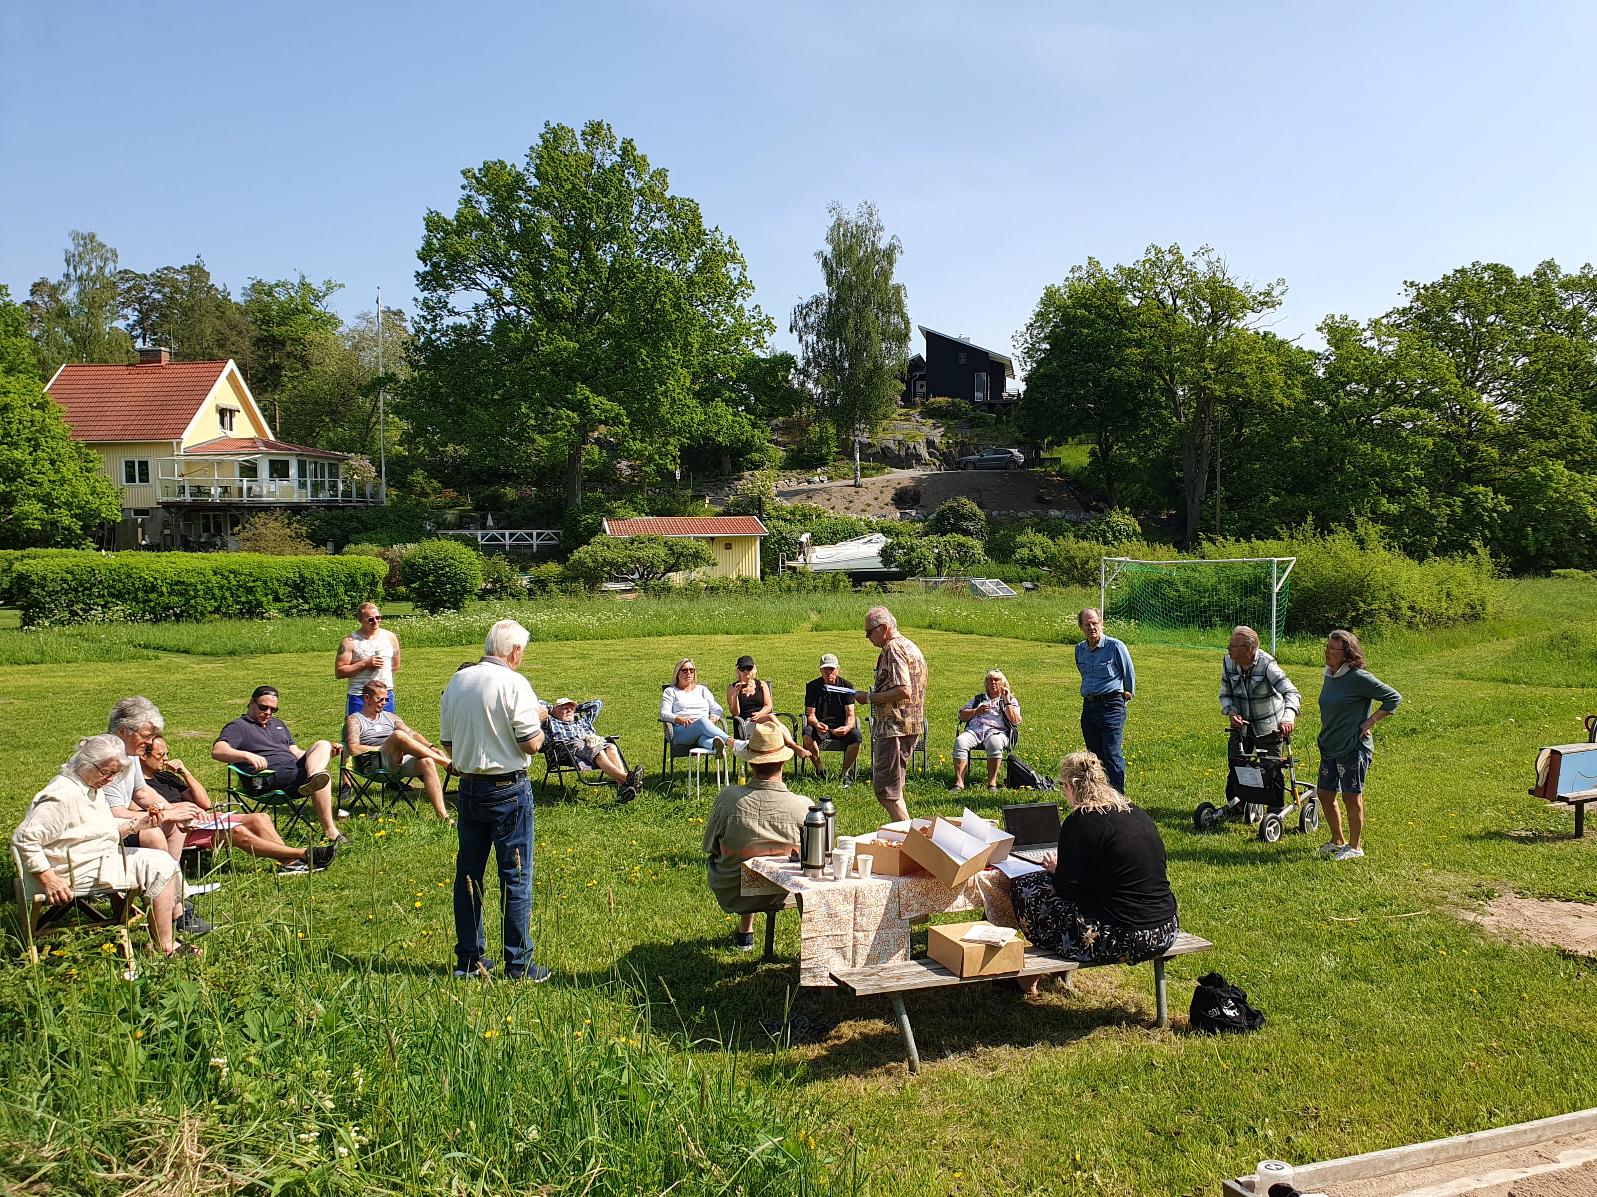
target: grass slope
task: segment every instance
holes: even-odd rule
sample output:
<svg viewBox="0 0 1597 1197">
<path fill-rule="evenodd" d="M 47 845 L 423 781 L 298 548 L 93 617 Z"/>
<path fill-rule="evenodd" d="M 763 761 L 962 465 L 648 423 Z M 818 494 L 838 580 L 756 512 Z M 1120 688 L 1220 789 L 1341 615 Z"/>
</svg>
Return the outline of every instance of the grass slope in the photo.
<svg viewBox="0 0 1597 1197">
<path fill-rule="evenodd" d="M 1203 1193 L 1267 1155 L 1303 1162 L 1597 1105 L 1597 1044 L 1583 1028 L 1597 991 L 1591 961 L 1489 938 L 1451 912 L 1504 891 L 1593 900 L 1592 843 L 1569 840 L 1569 817 L 1523 795 L 1536 746 L 1580 738 L 1579 716 L 1597 707 L 1592 671 L 1597 591 L 1580 581 L 1520 584 L 1497 623 L 1424 635 L 1392 634 L 1370 648 L 1372 669 L 1406 695 L 1399 717 L 1380 726 L 1369 792 L 1368 860 L 1328 865 L 1302 836 L 1264 846 L 1239 828 L 1204 838 L 1191 831 L 1191 808 L 1223 787 L 1223 738 L 1215 701 L 1219 653 L 1143 643 L 1127 740 L 1131 794 L 1161 825 L 1184 924 L 1218 949 L 1170 968 L 1176 1031 L 1152 1031 L 1151 969 L 1102 969 L 1030 1003 L 983 986 L 912 999 L 925 1073 L 908 1082 L 887 1005 L 792 989 L 796 920 L 779 921 L 780 962 L 766 966 L 727 948 L 729 925 L 705 891 L 698 836 L 708 804 L 657 790 L 622 808 L 593 793 L 539 804 L 534 935 L 558 981 L 535 990 L 450 983 L 452 835 L 421 815 L 358 822 L 333 871 L 282 883 L 245 863 L 204 909 L 219 925 L 199 966 L 150 967 L 129 986 L 92 932 L 68 939 L 41 969 L 3 966 L 0 1067 L 13 1098 L 0 1115 L 0 1175 L 23 1191 L 123 1192 L 145 1182 L 195 1192 L 277 1185 L 290 1192 L 484 1192 L 544 1185 L 549 1192 L 928 1192 Z M 144 629 L 150 659 L 0 667 L 0 769 L 8 828 L 69 748 L 120 694 L 146 693 L 162 704 L 175 750 L 219 782 L 209 740 L 261 680 L 281 687 L 284 716 L 304 741 L 335 729 L 342 701 L 329 669 L 340 626 L 287 628 L 281 626 Z M 692 653 L 709 683 L 724 686 L 738 653 L 752 651 L 783 709 L 793 709 L 821 651 L 838 651 L 854 681 L 869 676 L 872 653 L 858 630 L 864 599 L 524 607 L 538 634 L 528 673 L 541 696 L 600 694 L 631 761 L 660 764 L 653 698 L 678 657 Z M 1001 606 L 903 595 L 903 620 L 930 660 L 933 777 L 911 788 L 915 812 L 950 811 L 952 715 L 992 665 L 1004 667 L 1026 709 L 1026 756 L 1044 763 L 1079 745 L 1075 669 L 1062 635 L 1075 599 Z M 436 694 L 487 621 L 479 611 L 455 624 L 399 621 L 407 647 L 399 710 L 427 732 L 436 729 Z M 1193 977 L 1213 967 L 1244 987 L 1270 1020 L 1261 1035 L 1219 1042 L 1180 1033 Z M 759 1028 L 793 1003 L 838 1027 L 819 1045 L 780 1047 Z M 1280 656 L 1308 699 L 1300 742 L 1312 746 L 1317 644 L 1287 643 Z M 833 788 L 845 832 L 874 826 L 878 809 L 867 790 Z"/>
</svg>

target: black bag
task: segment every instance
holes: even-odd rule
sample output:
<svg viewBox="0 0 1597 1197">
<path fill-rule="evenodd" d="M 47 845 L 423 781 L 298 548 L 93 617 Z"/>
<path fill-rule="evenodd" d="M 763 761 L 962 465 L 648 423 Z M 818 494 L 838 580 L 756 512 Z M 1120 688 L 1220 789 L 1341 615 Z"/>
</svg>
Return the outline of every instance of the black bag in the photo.
<svg viewBox="0 0 1597 1197">
<path fill-rule="evenodd" d="M 1266 1016 L 1249 1005 L 1245 991 L 1230 984 L 1218 973 L 1210 973 L 1199 977 L 1189 1012 L 1190 1027 L 1195 1031 L 1208 1034 L 1243 1033 L 1259 1030 L 1264 1024 Z"/>
<path fill-rule="evenodd" d="M 1013 753 L 1007 757 L 1005 785 L 1011 789 L 1050 790 L 1054 788 L 1054 780 L 1043 776 Z"/>
</svg>

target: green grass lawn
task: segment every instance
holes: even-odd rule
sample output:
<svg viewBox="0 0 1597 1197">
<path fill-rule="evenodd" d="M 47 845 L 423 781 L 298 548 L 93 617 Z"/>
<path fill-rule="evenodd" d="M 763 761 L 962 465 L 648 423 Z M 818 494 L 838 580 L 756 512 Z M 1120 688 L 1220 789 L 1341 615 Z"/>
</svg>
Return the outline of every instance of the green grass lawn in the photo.
<svg viewBox="0 0 1597 1197">
<path fill-rule="evenodd" d="M 1524 796 L 1537 746 L 1581 738 L 1580 716 L 1597 707 L 1597 590 L 1581 580 L 1513 585 L 1503 617 L 1486 626 L 1388 635 L 1369 645 L 1372 670 L 1406 696 L 1398 717 L 1381 725 L 1368 793 L 1368 859 L 1335 866 L 1313 856 L 1319 837 L 1262 845 L 1239 827 L 1207 837 L 1192 831 L 1192 807 L 1222 792 L 1224 739 L 1216 702 L 1219 650 L 1135 644 L 1140 689 L 1127 728 L 1129 793 L 1162 827 L 1183 923 L 1217 950 L 1170 966 L 1173 1030 L 1152 1030 L 1151 969 L 1100 968 L 1031 1002 L 981 985 L 910 998 L 925 1071 L 909 1079 L 887 1004 L 794 989 L 797 920 L 782 916 L 774 965 L 738 954 L 705 885 L 699 839 L 708 803 L 653 788 L 625 807 L 594 791 L 538 804 L 534 935 L 556 981 L 533 990 L 450 982 L 452 834 L 421 814 L 353 821 L 351 845 L 325 875 L 283 882 L 245 862 L 201 908 L 218 925 L 199 964 L 151 965 L 130 985 L 93 931 L 66 938 L 40 968 L 2 966 L 0 1176 L 19 1192 L 244 1191 L 403 1193 L 549 1192 L 1208 1193 L 1264 1156 L 1306 1162 L 1597 1105 L 1597 1043 L 1585 1028 L 1597 989 L 1591 960 L 1490 937 L 1455 914 L 1500 892 L 1594 900 L 1593 841 L 1572 841 L 1570 816 Z M 114 698 L 142 692 L 162 705 L 174 749 L 220 786 L 208 744 L 260 681 L 279 686 L 284 717 L 303 741 L 334 733 L 343 703 L 330 669 L 341 623 L 281 622 L 32 634 L 0 629 L 0 661 L 45 660 L 0 666 L 0 769 L 9 828 L 79 735 L 98 730 Z M 655 697 L 678 657 L 693 654 L 708 684 L 723 687 L 740 652 L 754 654 L 782 709 L 794 709 L 822 651 L 837 651 L 854 681 L 868 677 L 873 654 L 860 632 L 863 595 L 626 604 L 550 603 L 520 609 L 535 635 L 526 670 L 541 697 L 601 695 L 630 760 L 659 769 Z M 1004 667 L 1026 712 L 1024 756 L 1044 764 L 1079 746 L 1070 617 L 1083 596 L 1063 594 L 999 605 L 939 596 L 893 597 L 931 666 L 932 777 L 911 787 L 912 811 L 958 813 L 949 784 L 953 715 L 992 665 Z M 487 626 L 486 610 L 453 619 L 394 621 L 408 648 L 397 696 L 404 717 L 434 733 L 438 691 Z M 1213 968 L 1244 988 L 1270 1019 L 1262 1034 L 1220 1042 L 1183 1033 L 1193 978 Z M 1319 642 L 1291 640 L 1279 655 L 1308 699 L 1300 739 L 1312 774 Z M 783 1047 L 761 1029 L 792 1004 L 837 1028 L 823 1042 Z M 875 826 L 878 808 L 866 789 L 831 787 L 845 833 Z M 970 805 L 997 816 L 984 792 Z"/>
</svg>

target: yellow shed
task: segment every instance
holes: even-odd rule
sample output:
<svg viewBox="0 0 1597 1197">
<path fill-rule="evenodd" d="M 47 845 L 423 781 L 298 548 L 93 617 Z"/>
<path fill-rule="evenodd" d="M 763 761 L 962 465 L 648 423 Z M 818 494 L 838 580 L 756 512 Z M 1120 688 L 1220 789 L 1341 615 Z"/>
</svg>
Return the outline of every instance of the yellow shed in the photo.
<svg viewBox="0 0 1597 1197">
<path fill-rule="evenodd" d="M 647 517 L 628 519 L 605 519 L 603 531 L 610 536 L 631 536 L 648 535 L 701 540 L 709 546 L 714 560 L 713 566 L 699 572 L 701 576 L 711 578 L 761 578 L 761 539 L 768 533 L 760 519 L 754 516 L 706 516 L 702 517 Z"/>
</svg>

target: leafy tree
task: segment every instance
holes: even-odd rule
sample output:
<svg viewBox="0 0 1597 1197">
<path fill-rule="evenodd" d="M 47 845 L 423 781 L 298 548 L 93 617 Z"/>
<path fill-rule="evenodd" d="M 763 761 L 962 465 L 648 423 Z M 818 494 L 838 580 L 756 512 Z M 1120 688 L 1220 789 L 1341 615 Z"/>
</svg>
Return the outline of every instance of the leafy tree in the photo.
<svg viewBox="0 0 1597 1197">
<path fill-rule="evenodd" d="M 311 540 L 305 522 L 284 512 L 267 511 L 250 515 L 243 524 L 238 534 L 238 547 L 240 551 L 263 553 L 278 556 L 307 556 L 324 554 L 326 549 Z"/>
<path fill-rule="evenodd" d="M 313 441 L 324 412 L 341 397 L 333 379 L 339 348 L 338 333 L 343 321 L 325 305 L 343 285 L 329 279 L 317 285 L 301 273 L 295 280 L 250 279 L 244 293 L 243 308 L 252 325 L 250 386 L 270 416 L 276 434 L 283 439 L 303 443 Z"/>
<path fill-rule="evenodd" d="M 245 309 L 215 282 L 201 257 L 192 262 L 181 266 L 165 266 L 144 274 L 126 268 L 117 272 L 118 301 L 129 331 L 137 343 L 166 346 L 176 361 L 236 360 L 247 379 L 252 377 L 251 349 L 254 330 Z"/>
<path fill-rule="evenodd" d="M 27 332 L 28 314 L 10 299 L 8 289 L 0 284 L 0 548 L 55 547 L 86 547 L 100 526 L 120 518 L 120 499 L 113 485 L 101 474 L 98 456 L 73 439 L 60 408 L 44 392 Z"/>
<path fill-rule="evenodd" d="M 815 254 L 823 275 L 824 289 L 796 306 L 789 327 L 801 345 L 801 371 L 818 399 L 820 410 L 834 429 L 855 439 L 855 483 L 859 486 L 858 440 L 874 429 L 894 409 L 908 365 L 910 328 L 905 287 L 893 279 L 902 246 L 896 237 L 888 237 L 876 208 L 866 201 L 850 217 L 839 203 L 828 206 L 832 220 L 826 235 L 826 246 Z"/>
<path fill-rule="evenodd" d="M 603 466 L 609 479 L 639 484 L 672 468 L 697 425 L 705 380 L 736 377 L 741 362 L 764 343 L 772 325 L 754 305 L 742 254 L 732 240 L 704 223 L 695 201 L 670 193 L 668 175 L 602 122 L 590 122 L 580 131 L 549 123 L 521 166 L 494 160 L 464 171 L 462 195 L 453 215 L 427 213 L 417 281 L 422 295 L 412 377 L 401 393 L 418 442 L 466 481 L 536 483 L 552 476 L 561 479 L 568 507 L 582 505 L 586 468 Z"/>
<path fill-rule="evenodd" d="M 975 501 L 966 496 L 955 496 L 942 503 L 927 521 L 927 531 L 933 534 L 958 534 L 984 542 L 988 529 L 988 521 L 985 513 Z"/>
<path fill-rule="evenodd" d="M 100 240 L 94 233 L 73 230 L 64 256 L 65 272 L 57 282 L 40 279 L 32 287 L 28 304 L 32 317 L 38 368 L 46 380 L 64 363 L 126 363 L 135 359 L 129 335 L 115 324 L 121 313 L 116 274 L 118 257 L 116 250 Z"/>
<path fill-rule="evenodd" d="M 609 580 L 625 580 L 641 584 L 662 579 L 668 574 L 707 567 L 714 564 L 714 556 L 706 545 L 700 541 L 654 536 L 638 536 L 624 537 L 600 536 L 572 552 L 566 564 L 566 573 L 592 588 Z"/>
</svg>

